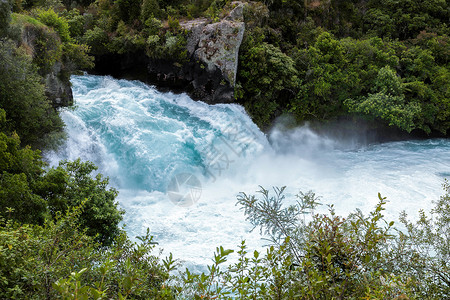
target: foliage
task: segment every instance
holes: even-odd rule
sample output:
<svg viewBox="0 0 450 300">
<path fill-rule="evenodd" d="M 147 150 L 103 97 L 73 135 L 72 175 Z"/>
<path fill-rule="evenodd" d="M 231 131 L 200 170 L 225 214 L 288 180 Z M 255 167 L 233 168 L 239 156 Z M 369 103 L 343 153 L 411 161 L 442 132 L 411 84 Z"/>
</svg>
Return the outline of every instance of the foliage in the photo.
<svg viewBox="0 0 450 300">
<path fill-rule="evenodd" d="M 44 177 L 52 179 L 51 184 L 55 183 L 59 184 L 58 189 L 63 185 L 63 192 L 58 194 L 55 190 L 47 187 L 41 189 L 47 193 L 45 197 L 49 203 L 50 208 L 52 212 L 63 211 L 69 208 L 78 206 L 85 201 L 83 211 L 80 216 L 80 226 L 87 229 L 86 234 L 93 236 L 99 235 L 98 240 L 105 245 L 110 244 L 119 231 L 118 225 L 122 218 L 123 211 L 118 209 L 118 203 L 114 201 L 118 193 L 114 188 L 108 188 L 108 179 L 99 174 L 92 178 L 92 173 L 98 168 L 90 162 L 81 162 L 79 159 L 72 162 L 65 161 L 61 162 L 58 168 L 50 170 Z M 59 178 L 60 175 L 65 175 L 64 179 Z"/>
<path fill-rule="evenodd" d="M 263 43 L 256 45 L 252 45 L 248 42 L 248 48 L 241 54 L 240 63 L 240 73 L 239 84 L 242 90 L 237 91 L 238 100 L 245 100 L 246 107 L 256 123 L 260 126 L 264 126 L 273 116 L 280 103 L 289 101 L 292 98 L 300 84 L 300 80 L 297 76 L 297 71 L 294 66 L 294 61 L 288 56 L 281 52 L 279 48 L 267 43 Z"/>
<path fill-rule="evenodd" d="M 134 52 L 139 49 L 142 49 L 145 44 L 145 39 L 134 31 L 134 30 L 129 27 L 122 21 L 120 21 L 117 27 L 115 34 L 108 45 L 108 49 L 114 53 L 122 54 L 127 53 Z"/>
<path fill-rule="evenodd" d="M 142 22 L 144 23 L 149 19 L 157 17 L 161 14 L 158 2 L 157 0 L 143 0 L 142 4 L 141 9 L 140 17 Z"/>
<path fill-rule="evenodd" d="M 419 284 L 414 286 L 414 291 L 418 298 L 429 299 L 444 299 L 450 296 L 450 192 L 450 186 L 447 180 L 443 185 L 445 193 L 439 200 L 434 203 L 435 207 L 431 210 L 431 214 L 428 215 L 421 209 L 419 219 L 414 223 L 408 220 L 405 212 L 402 213 L 400 220 L 406 229 L 406 232 L 400 232 L 399 240 L 403 242 L 407 248 L 408 254 L 398 264 L 408 271 Z"/>
<path fill-rule="evenodd" d="M 55 12 L 53 9 L 43 10 L 38 9 L 35 13 L 37 15 L 37 19 L 43 23 L 44 24 L 54 29 L 58 34 L 61 39 L 62 42 L 70 42 L 71 40 L 69 29 L 69 25 L 67 21 L 63 17 L 59 17 Z"/>
<path fill-rule="evenodd" d="M 46 10 L 38 9 L 34 13 L 39 21 L 51 28 L 57 33 L 62 43 L 62 47 L 61 47 L 63 60 L 59 56 L 54 58 L 54 61 L 48 61 L 46 71 L 50 67 L 57 61 L 63 61 L 65 71 L 70 73 L 75 71 L 80 68 L 88 69 L 93 67 L 93 57 L 88 55 L 89 49 L 88 45 L 75 43 L 71 36 L 71 32 L 77 34 L 77 30 L 81 32 L 80 26 L 82 26 L 82 21 L 76 13 L 71 20 L 71 27 L 69 26 L 69 22 L 63 17 L 58 16 L 53 9 Z M 37 59 L 43 56 L 38 54 Z"/>
<path fill-rule="evenodd" d="M 87 30 L 84 35 L 82 39 L 82 41 L 88 45 L 89 45 L 92 54 L 102 54 L 107 52 L 106 44 L 107 44 L 109 40 L 108 37 L 107 32 L 101 28 L 96 26 L 92 29 Z"/>
<path fill-rule="evenodd" d="M 219 16 L 220 12 L 221 12 L 228 2 L 227 0 L 214 0 L 209 7 L 206 12 L 206 15 L 212 18 L 213 19 Z"/>
<path fill-rule="evenodd" d="M 296 204 L 284 207 L 284 188 L 274 188 L 275 196 L 270 196 L 269 191 L 261 188 L 261 199 L 242 193 L 238 196 L 238 201 L 251 223 L 262 230 L 273 244 L 266 248 L 265 255 L 257 251 L 250 251 L 243 240 L 237 252 L 237 262 L 224 266 L 228 258 L 234 251 L 218 247 L 207 273 L 193 274 L 187 269 L 182 274 L 181 290 L 180 294 L 181 298 L 198 299 L 360 299 L 444 299 L 449 296 L 448 281 L 449 272 L 448 267 L 449 244 L 448 227 L 449 186 L 447 182 L 444 186 L 446 193 L 431 212 L 437 217 L 431 220 L 423 213 L 417 224 L 410 223 L 404 214 L 401 219 L 408 231 L 393 233 L 394 222 L 386 222 L 382 213 L 387 200 L 379 195 L 379 201 L 375 208 L 367 217 L 357 210 L 346 218 L 338 217 L 331 206 L 328 214 L 314 214 L 314 210 L 320 205 L 319 199 L 311 192 L 298 194 Z"/>
<path fill-rule="evenodd" d="M 9 25 L 11 18 L 11 7 L 9 1 L 5 0 L 1 0 L 3 1 L 0 1 L 0 37 L 2 37 L 6 35 Z"/>
<path fill-rule="evenodd" d="M 163 59 L 172 60 L 179 63 L 187 62 L 187 48 L 186 50 L 187 38 L 186 33 L 182 34 L 173 35 L 169 30 L 164 36 L 156 35 L 150 35 L 146 42 L 146 51 L 147 55 L 151 58 L 158 59 Z"/>
<path fill-rule="evenodd" d="M 6 299 L 49 299 L 56 298 L 56 294 L 52 287 L 52 283 L 72 270 L 77 270 L 84 266 L 94 264 L 97 253 L 93 250 L 97 247 L 92 238 L 83 234 L 78 225 L 76 220 L 80 210 L 75 208 L 71 213 L 58 216 L 55 221 L 47 220 L 43 226 L 26 225 L 19 225 L 10 221 L 2 221 L 0 225 L 0 297 Z"/>
<path fill-rule="evenodd" d="M 80 69 L 80 68 L 85 69 L 90 69 L 94 67 L 94 57 L 89 55 L 90 47 L 84 44 L 72 43 L 67 43 L 63 45 L 65 68 L 73 72 Z"/>
<path fill-rule="evenodd" d="M 71 162 L 61 162 L 60 167 L 44 170 L 45 165 L 38 150 L 33 150 L 28 147 L 21 148 L 19 136 L 15 132 L 10 136 L 0 131 L 0 217 L 8 215 L 11 219 L 21 223 L 36 224 L 42 224 L 52 216 L 56 217 L 67 210 L 85 203 L 78 223 L 81 227 L 86 229 L 86 234 L 94 237 L 104 245 L 109 245 L 119 233 L 118 225 L 122 218 L 123 211 L 119 210 L 115 201 L 118 192 L 114 189 L 108 187 L 108 179 L 99 174 L 92 178 L 92 173 L 97 168 L 90 162 L 83 163 L 78 160 Z M 0 124 L 2 127 L 6 119 L 4 110 L 0 109 L 2 119 Z"/>
<path fill-rule="evenodd" d="M 162 260 L 158 257 L 151 254 L 155 246 L 151 236 L 147 234 L 146 236 L 139 237 L 140 243 L 132 243 L 123 233 L 107 251 L 102 252 L 97 266 L 91 266 L 91 268 L 84 268 L 77 272 L 73 272 L 65 278 L 61 278 L 53 284 L 54 289 L 65 299 L 72 299 L 76 295 L 81 299 L 112 299 L 124 299 L 128 298 L 135 299 L 172 299 L 172 287 L 164 285 L 169 281 L 169 272 L 173 267 L 174 262 L 171 255 L 167 258 Z"/>
<path fill-rule="evenodd" d="M 212 265 L 208 267 L 209 273 L 193 274 L 187 270 L 183 273 L 182 296 L 186 298 L 200 299 L 204 298 L 215 299 L 370 299 L 443 299 L 449 297 L 448 281 L 449 241 L 448 230 L 449 186 L 445 182 L 446 195 L 440 198 L 432 212 L 437 217 L 431 220 L 423 213 L 417 224 L 410 223 L 403 214 L 401 220 L 407 228 L 406 233 L 399 231 L 394 235 L 393 228 L 394 222 L 386 222 L 382 213 L 387 200 L 379 195 L 379 201 L 375 208 L 367 217 L 357 210 L 346 218 L 338 217 L 331 206 L 328 214 L 314 214 L 314 210 L 320 203 L 312 192 L 298 194 L 296 203 L 284 208 L 284 188 L 274 188 L 275 196 L 270 196 L 269 191 L 261 188 L 262 199 L 242 193 L 238 197 L 238 201 L 251 223 L 262 230 L 274 245 L 268 247 L 265 256 L 257 251 L 249 251 L 243 240 L 239 248 L 237 261 L 226 268 L 219 268 L 233 251 L 218 247 Z"/>
<path fill-rule="evenodd" d="M 158 35 L 162 27 L 162 25 L 161 21 L 155 18 L 147 18 L 145 22 L 145 33 L 148 34 L 149 37 L 153 35 Z"/>
<path fill-rule="evenodd" d="M 52 67 L 59 61 L 61 60 L 63 52 L 62 51 L 62 45 L 57 34 L 52 30 L 50 30 L 46 27 L 37 27 L 26 25 L 23 29 L 28 32 L 35 37 L 32 43 L 30 48 L 33 49 L 33 62 L 38 66 L 40 75 L 44 76 L 52 71 Z"/>
<path fill-rule="evenodd" d="M 69 11 L 68 10 L 65 14 L 65 18 L 67 19 L 67 23 L 69 28 L 70 37 L 76 39 L 74 40 L 78 40 L 83 36 L 85 23 L 85 18 L 81 15 L 79 10 L 77 9 L 73 9 Z"/>
<path fill-rule="evenodd" d="M 414 120 L 421 112 L 419 104 L 414 102 L 405 103 L 405 98 L 403 92 L 403 86 L 396 74 L 390 67 L 380 68 L 373 90 L 376 94 L 370 94 L 366 97 L 362 97 L 359 101 L 349 99 L 345 102 L 349 107 L 349 111 L 357 112 L 374 116 L 386 121 L 391 126 L 395 126 L 409 132 L 414 128 Z"/>
<path fill-rule="evenodd" d="M 98 245 L 91 236 L 85 234 L 79 225 L 79 220 L 84 203 L 80 207 L 74 208 L 63 215 L 58 215 L 54 221 L 49 220 L 42 226 L 24 225 L 20 226 L 10 221 L 0 223 L 0 297 L 7 299 L 17 298 L 24 299 L 59 299 L 62 295 L 62 299 L 112 299 L 146 299 L 150 298 L 171 299 L 172 289 L 163 285 L 169 278 L 168 271 L 172 270 L 174 262 L 171 256 L 163 260 L 152 254 L 155 244 L 149 234 L 140 238 L 140 244 L 131 242 L 122 231 L 115 241 L 109 248 L 98 252 Z"/>
<path fill-rule="evenodd" d="M 436 0 L 431 1 L 405 0 L 384 0 L 380 1 L 371 1 L 367 14 L 363 17 L 365 30 L 372 32 L 381 37 L 387 37 L 404 39 L 413 38 L 421 31 L 430 28 L 434 28 L 439 31 L 446 30 L 442 22 L 448 17 L 448 11 L 446 1 Z"/>
<path fill-rule="evenodd" d="M 127 24 L 131 24 L 137 20 L 138 20 L 141 13 L 141 2 L 143 1 L 137 0 L 115 0 L 114 3 L 114 8 L 115 8 L 117 12 L 116 13 L 119 18 Z"/>
<path fill-rule="evenodd" d="M 41 79 L 28 57 L 16 50 L 16 46 L 10 41 L 0 41 L 0 59 L 2 63 L 0 66 L 0 107 L 6 111 L 7 115 L 6 130 L 10 132 L 16 131 L 21 138 L 24 145 L 28 144 L 35 146 L 45 142 L 44 136 L 62 129 L 62 123 L 56 111 L 52 108 L 50 103 L 44 94 L 44 87 L 41 82 Z"/>
</svg>

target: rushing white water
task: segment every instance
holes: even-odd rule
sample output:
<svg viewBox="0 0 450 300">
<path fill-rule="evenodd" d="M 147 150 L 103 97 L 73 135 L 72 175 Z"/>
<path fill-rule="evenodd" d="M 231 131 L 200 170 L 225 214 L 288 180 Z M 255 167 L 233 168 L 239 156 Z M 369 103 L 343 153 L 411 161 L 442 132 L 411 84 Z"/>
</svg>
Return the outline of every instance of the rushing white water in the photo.
<svg viewBox="0 0 450 300">
<path fill-rule="evenodd" d="M 249 232 L 251 227 L 235 203 L 238 192 L 254 193 L 259 187 L 287 186 L 287 203 L 295 201 L 293 196 L 299 191 L 313 190 L 327 204 L 334 204 L 338 213 L 345 214 L 358 208 L 365 212 L 370 211 L 378 201 L 377 192 L 388 198 L 387 215 L 389 219 L 396 220 L 400 211 L 405 210 L 414 216 L 419 209 L 430 209 L 432 201 L 442 194 L 441 185 L 445 177 L 450 177 L 450 141 L 446 139 L 398 142 L 367 146 L 345 144 L 316 134 L 306 127 L 289 130 L 273 130 L 267 138 L 251 121 L 241 106 L 229 104 L 209 105 L 191 100 L 188 96 L 162 93 L 140 82 L 114 79 L 107 77 L 85 75 L 71 77 L 76 107 L 61 112 L 68 136 L 67 142 L 59 151 L 45 154 L 53 166 L 60 160 L 81 158 L 97 163 L 100 172 L 110 177 L 112 185 L 119 189 L 119 203 L 126 211 L 124 222 L 130 236 L 143 235 L 148 227 L 165 252 L 170 251 L 190 265 L 200 265 L 208 263 L 216 246 L 222 245 L 227 248 L 235 248 L 243 238 L 251 248 L 262 245 L 259 231 Z"/>
</svg>

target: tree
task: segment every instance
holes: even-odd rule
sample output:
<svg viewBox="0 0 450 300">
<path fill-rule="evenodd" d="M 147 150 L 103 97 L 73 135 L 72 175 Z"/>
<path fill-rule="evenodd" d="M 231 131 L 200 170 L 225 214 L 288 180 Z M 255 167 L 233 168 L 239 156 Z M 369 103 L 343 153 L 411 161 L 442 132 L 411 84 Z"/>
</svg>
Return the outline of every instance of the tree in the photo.
<svg viewBox="0 0 450 300">
<path fill-rule="evenodd" d="M 236 92 L 238 100 L 243 101 L 249 113 L 255 122 L 260 126 L 266 126 L 274 116 L 279 104 L 283 102 L 287 103 L 295 94 L 300 85 L 300 81 L 297 75 L 297 71 L 294 66 L 294 61 L 277 47 L 264 42 L 258 45 L 250 46 L 240 54 L 240 69 L 238 83 L 240 90 Z"/>
<path fill-rule="evenodd" d="M 31 145 L 35 147 L 45 144 L 46 139 L 51 133 L 60 131 L 63 125 L 58 113 L 53 109 L 49 100 L 45 97 L 44 88 L 40 77 L 37 73 L 35 67 L 31 64 L 30 58 L 20 53 L 22 49 L 17 49 L 14 43 L 10 41 L 0 41 L 0 75 L 0 107 L 6 111 L 6 131 L 11 132 L 16 131 L 21 138 L 24 145 Z"/>
<path fill-rule="evenodd" d="M 370 94 L 366 97 L 362 97 L 356 100 L 351 99 L 347 99 L 345 103 L 348 107 L 350 112 L 362 113 L 383 120 L 390 126 L 395 126 L 408 132 L 416 128 L 415 122 L 414 122 L 421 112 L 420 104 L 416 102 L 407 102 L 403 93 L 403 85 L 394 70 L 389 67 L 384 67 L 379 70 L 373 90 L 375 94 Z"/>
<path fill-rule="evenodd" d="M 96 237 L 99 242 L 103 245 L 110 245 L 119 232 L 119 224 L 122 219 L 123 211 L 118 208 L 118 204 L 115 199 L 119 193 L 113 188 L 110 188 L 108 178 L 104 178 L 101 174 L 93 175 L 97 168 L 92 162 L 82 162 L 78 159 L 72 162 L 66 161 L 61 162 L 57 168 L 50 169 L 42 178 L 36 187 L 36 193 L 42 196 L 48 203 L 50 212 L 54 215 L 58 213 L 64 212 L 72 207 L 76 207 L 84 203 L 79 222 L 81 228 L 86 228 L 88 235 Z"/>
<path fill-rule="evenodd" d="M 0 38 L 6 35 L 11 17 L 11 6 L 8 0 L 0 0 Z"/>
</svg>

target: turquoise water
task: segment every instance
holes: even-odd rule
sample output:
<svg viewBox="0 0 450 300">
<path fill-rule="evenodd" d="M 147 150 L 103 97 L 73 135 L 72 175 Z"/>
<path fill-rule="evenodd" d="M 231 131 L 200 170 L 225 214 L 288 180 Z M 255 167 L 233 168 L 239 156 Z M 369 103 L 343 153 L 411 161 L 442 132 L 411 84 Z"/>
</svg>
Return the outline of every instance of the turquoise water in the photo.
<svg viewBox="0 0 450 300">
<path fill-rule="evenodd" d="M 389 199 L 387 217 L 396 220 L 400 211 L 405 210 L 415 217 L 419 209 L 429 209 L 432 201 L 442 194 L 441 186 L 445 177 L 450 177 L 450 141 L 443 139 L 386 143 L 377 145 L 344 142 L 316 134 L 307 127 L 286 130 L 274 129 L 266 137 L 251 121 L 241 106 L 229 104 L 209 105 L 191 100 L 187 95 L 158 92 L 152 87 L 136 81 L 117 80 L 107 76 L 72 76 L 73 89 L 76 108 L 60 112 L 66 124 L 68 140 L 58 151 L 46 154 L 46 158 L 54 165 L 61 159 L 74 159 L 78 157 L 97 163 L 100 172 L 110 177 L 111 182 L 120 192 L 118 200 L 126 212 L 124 223 L 131 236 L 142 235 L 148 227 L 166 253 L 171 251 L 189 265 L 208 263 L 216 246 L 235 248 L 244 238 L 251 248 L 263 245 L 258 231 L 250 232 L 251 228 L 236 203 L 236 195 L 242 191 L 252 194 L 261 185 L 267 188 L 286 185 L 288 196 L 301 191 L 313 190 L 325 203 L 334 204 L 338 213 L 345 214 L 358 208 L 367 213 L 376 204 L 378 191 Z"/>
</svg>

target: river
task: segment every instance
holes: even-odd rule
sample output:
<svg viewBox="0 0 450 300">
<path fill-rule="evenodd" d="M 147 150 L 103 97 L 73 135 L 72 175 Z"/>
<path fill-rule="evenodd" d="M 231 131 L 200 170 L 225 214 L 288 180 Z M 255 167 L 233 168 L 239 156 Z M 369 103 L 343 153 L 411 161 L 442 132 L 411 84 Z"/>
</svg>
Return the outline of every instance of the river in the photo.
<svg viewBox="0 0 450 300">
<path fill-rule="evenodd" d="M 251 232 L 252 227 L 236 204 L 236 196 L 239 192 L 254 193 L 262 186 L 269 189 L 273 186 L 286 186 L 286 204 L 294 203 L 297 192 L 311 190 L 321 197 L 322 203 L 334 205 L 338 214 L 345 214 L 358 208 L 367 213 L 375 206 L 379 192 L 389 200 L 385 214 L 389 220 L 397 220 L 402 209 L 414 217 L 420 209 L 429 210 L 443 192 L 441 186 L 445 178 L 450 176 L 450 139 L 416 140 L 378 144 L 363 144 L 359 139 L 342 141 L 314 133 L 308 126 L 287 130 L 275 129 L 266 135 L 253 123 L 241 106 L 230 104 L 210 105 L 192 100 L 185 94 L 161 93 L 152 87 L 137 81 L 119 80 L 103 76 L 84 75 L 71 77 L 76 108 L 62 110 L 61 115 L 66 125 L 67 141 L 59 150 L 44 154 L 51 165 L 57 165 L 59 160 L 80 158 L 91 161 L 99 166 L 99 172 L 109 177 L 111 185 L 119 190 L 118 202 L 126 211 L 124 222 L 127 231 L 131 237 L 144 234 L 148 227 L 165 254 L 172 252 L 187 265 L 196 266 L 209 263 L 216 246 L 236 249 L 241 240 L 245 239 L 250 248 L 260 248 L 263 243 L 258 230 Z"/>
</svg>

